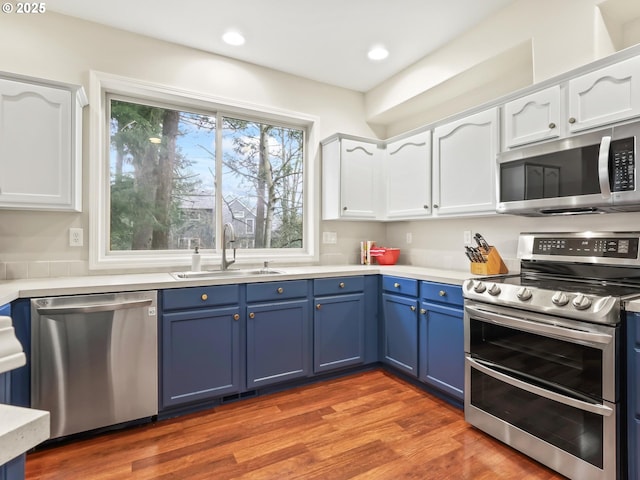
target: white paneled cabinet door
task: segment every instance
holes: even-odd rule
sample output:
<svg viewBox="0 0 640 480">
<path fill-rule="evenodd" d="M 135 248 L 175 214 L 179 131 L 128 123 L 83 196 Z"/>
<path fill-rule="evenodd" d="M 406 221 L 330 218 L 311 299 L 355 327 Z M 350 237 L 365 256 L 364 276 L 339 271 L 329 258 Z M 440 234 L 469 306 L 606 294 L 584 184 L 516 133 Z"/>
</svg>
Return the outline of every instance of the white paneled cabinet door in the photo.
<svg viewBox="0 0 640 480">
<path fill-rule="evenodd" d="M 634 117 L 640 115 L 640 57 L 635 57 L 576 78 L 569 81 L 568 93 L 569 97 L 569 131 L 574 132 Z"/>
<path fill-rule="evenodd" d="M 14 209 L 81 211 L 81 206 L 80 121 L 82 103 L 77 104 L 77 92 L 71 89 L 0 78 L 0 207 Z"/>
<path fill-rule="evenodd" d="M 495 168 L 498 149 L 498 108 L 493 108 L 435 128 L 433 137 L 433 214 L 439 216 L 470 214 L 495 213 Z"/>
<path fill-rule="evenodd" d="M 509 148 L 534 142 L 559 137 L 562 133 L 561 128 L 564 124 L 561 117 L 561 92 L 559 84 L 551 87 L 517 99 L 505 104 L 504 111 L 505 143 Z"/>
<path fill-rule="evenodd" d="M 342 139 L 341 144 L 341 186 L 340 190 L 342 217 L 357 219 L 375 219 L 378 214 L 378 209 L 380 189 L 378 183 L 380 164 L 381 151 L 376 144 L 347 139 Z"/>
<path fill-rule="evenodd" d="M 425 131 L 404 139 L 398 140 L 387 144 L 385 161 L 386 165 L 387 198 L 386 215 L 388 219 L 398 219 L 427 217 L 431 215 L 431 131 Z"/>
</svg>

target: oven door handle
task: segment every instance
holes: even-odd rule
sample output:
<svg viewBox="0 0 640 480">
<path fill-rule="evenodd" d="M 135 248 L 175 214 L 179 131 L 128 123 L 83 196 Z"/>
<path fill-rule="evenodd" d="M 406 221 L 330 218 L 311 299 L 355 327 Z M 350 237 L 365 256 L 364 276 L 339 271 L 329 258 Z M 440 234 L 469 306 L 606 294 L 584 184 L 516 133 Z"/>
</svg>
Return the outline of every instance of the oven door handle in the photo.
<svg viewBox="0 0 640 480">
<path fill-rule="evenodd" d="M 589 343 L 593 345 L 610 345 L 613 339 L 611 335 L 603 333 L 590 332 L 569 327 L 560 327 L 544 323 L 531 321 L 521 318 L 512 316 L 502 313 L 496 313 L 474 306 L 468 305 L 464 308 L 470 312 L 478 315 L 473 319 L 481 321 L 487 321 L 498 325 L 502 325 L 519 329 L 538 334 L 545 333 L 554 337 L 580 341 Z"/>
<path fill-rule="evenodd" d="M 604 405 L 586 402 L 533 385 L 492 369 L 483 362 L 477 361 L 467 354 L 466 359 L 472 367 L 485 374 L 512 386 L 534 394 L 578 409 L 602 416 L 609 416 L 613 413 L 612 409 Z"/>
</svg>

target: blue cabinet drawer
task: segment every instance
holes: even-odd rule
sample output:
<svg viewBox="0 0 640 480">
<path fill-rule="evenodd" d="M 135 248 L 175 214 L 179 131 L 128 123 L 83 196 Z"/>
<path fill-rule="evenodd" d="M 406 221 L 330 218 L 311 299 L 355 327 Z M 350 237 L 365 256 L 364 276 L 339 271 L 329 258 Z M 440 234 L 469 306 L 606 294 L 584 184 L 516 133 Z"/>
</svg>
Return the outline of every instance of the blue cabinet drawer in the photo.
<svg viewBox="0 0 640 480">
<path fill-rule="evenodd" d="M 420 297 L 425 300 L 437 302 L 445 304 L 463 306 L 463 301 L 462 290 L 461 286 L 440 283 L 428 282 L 422 281 L 420 287 Z"/>
<path fill-rule="evenodd" d="M 389 292 L 417 297 L 418 293 L 418 280 L 392 276 L 382 276 L 382 287 L 384 291 Z"/>
<path fill-rule="evenodd" d="M 275 282 L 247 284 L 247 303 L 255 302 L 307 297 L 307 280 Z"/>
<path fill-rule="evenodd" d="M 195 308 L 237 304 L 240 297 L 239 293 L 240 285 L 221 285 L 219 286 L 213 286 L 193 287 L 174 289 L 168 289 L 163 291 L 162 302 L 162 306 L 165 311 L 178 309 Z"/>
<path fill-rule="evenodd" d="M 315 279 L 313 285 L 314 296 L 320 296 L 341 294 L 348 293 L 355 293 L 364 291 L 364 276 L 354 276 L 352 277 L 339 277 L 331 278 Z"/>
</svg>

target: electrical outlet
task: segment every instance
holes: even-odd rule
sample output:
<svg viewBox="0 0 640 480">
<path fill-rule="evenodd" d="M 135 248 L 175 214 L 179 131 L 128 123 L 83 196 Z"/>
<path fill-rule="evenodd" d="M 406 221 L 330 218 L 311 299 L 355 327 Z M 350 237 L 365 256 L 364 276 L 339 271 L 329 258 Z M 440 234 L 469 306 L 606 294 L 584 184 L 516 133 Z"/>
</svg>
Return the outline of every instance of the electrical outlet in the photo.
<svg viewBox="0 0 640 480">
<path fill-rule="evenodd" d="M 83 247 L 83 228 L 69 228 L 69 246 L 74 247 Z"/>
<path fill-rule="evenodd" d="M 465 230 L 464 232 L 464 236 L 463 241 L 464 239 L 464 245 L 468 245 L 467 246 L 472 244 L 472 231 L 468 230 Z"/>
<path fill-rule="evenodd" d="M 412 234 L 411 232 L 407 232 L 406 235 L 406 244 L 411 244 L 412 242 Z"/>
</svg>

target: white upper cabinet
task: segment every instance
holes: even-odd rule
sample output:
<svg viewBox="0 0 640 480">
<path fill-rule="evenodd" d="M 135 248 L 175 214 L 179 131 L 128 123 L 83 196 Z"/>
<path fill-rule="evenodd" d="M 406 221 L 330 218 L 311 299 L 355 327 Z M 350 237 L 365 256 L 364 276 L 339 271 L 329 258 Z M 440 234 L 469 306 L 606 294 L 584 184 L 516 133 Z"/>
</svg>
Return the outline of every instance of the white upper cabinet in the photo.
<svg viewBox="0 0 640 480">
<path fill-rule="evenodd" d="M 388 143 L 386 147 L 385 167 L 387 187 L 386 217 L 393 220 L 398 219 L 427 217 L 431 216 L 431 131 L 425 131 L 409 137 Z"/>
<path fill-rule="evenodd" d="M 378 218 L 380 207 L 380 177 L 382 150 L 376 142 L 343 138 L 338 136 L 322 143 L 322 211 L 323 220 L 340 219 L 365 219 L 372 220 Z"/>
<path fill-rule="evenodd" d="M 560 86 L 556 85 L 506 103 L 504 107 L 504 130 L 506 147 L 510 148 L 538 141 L 555 138 L 564 134 L 564 123 L 561 114 L 561 91 Z"/>
<path fill-rule="evenodd" d="M 489 213 L 495 213 L 495 168 L 499 142 L 498 134 L 499 124 L 498 108 L 493 108 L 435 128 L 433 138 L 433 212 L 435 216 Z"/>
<path fill-rule="evenodd" d="M 45 84 L 4 77 L 0 79 L 0 208 L 13 209 L 81 211 L 81 121 L 82 107 L 88 103 L 81 88 Z"/>
<path fill-rule="evenodd" d="M 626 119 L 640 115 L 640 56 L 637 56 L 570 80 L 568 89 L 569 101 L 569 131 L 574 132 Z"/>
</svg>

